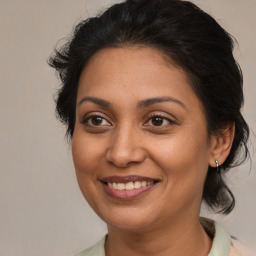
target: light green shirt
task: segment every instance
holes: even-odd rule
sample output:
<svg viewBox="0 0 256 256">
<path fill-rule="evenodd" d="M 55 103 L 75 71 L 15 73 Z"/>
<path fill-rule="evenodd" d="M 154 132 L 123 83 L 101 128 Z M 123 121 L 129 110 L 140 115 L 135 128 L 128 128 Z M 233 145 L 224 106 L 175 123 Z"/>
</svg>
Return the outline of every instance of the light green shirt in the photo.
<svg viewBox="0 0 256 256">
<path fill-rule="evenodd" d="M 242 255 L 238 252 L 236 248 L 233 247 L 232 240 L 229 234 L 216 222 L 212 220 L 205 218 L 200 218 L 200 222 L 204 227 L 208 234 L 209 234 L 213 237 L 213 241 L 211 249 L 208 255 L 209 256 L 248 256 L 246 255 Z M 105 256 L 104 246 L 105 244 L 105 238 L 107 237 L 105 237 L 93 246 L 75 255 L 76 256 Z"/>
</svg>

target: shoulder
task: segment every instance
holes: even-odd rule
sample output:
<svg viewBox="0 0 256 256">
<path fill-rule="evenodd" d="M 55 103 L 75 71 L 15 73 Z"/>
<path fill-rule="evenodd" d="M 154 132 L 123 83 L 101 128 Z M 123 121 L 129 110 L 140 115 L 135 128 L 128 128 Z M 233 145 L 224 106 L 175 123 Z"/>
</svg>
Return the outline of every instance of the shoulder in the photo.
<svg viewBox="0 0 256 256">
<path fill-rule="evenodd" d="M 255 256 L 256 254 L 251 251 L 250 249 L 240 242 L 235 239 L 232 239 L 232 240 L 228 256 Z"/>
<path fill-rule="evenodd" d="M 74 255 L 75 256 L 105 256 L 104 246 L 105 244 L 105 238 L 104 236 L 101 240 L 94 245 L 84 250 L 79 253 Z"/>
<path fill-rule="evenodd" d="M 232 239 L 231 237 L 218 222 L 214 221 L 210 219 L 200 217 L 200 221 L 205 230 L 208 234 L 210 236 L 213 238 L 212 247 L 208 255 L 209 256 L 256 256 L 256 255 L 251 252 L 248 248 L 241 243 L 235 239 Z"/>
<path fill-rule="evenodd" d="M 213 239 L 212 247 L 208 255 L 209 256 L 256 256 L 256 254 L 252 253 L 249 249 L 237 240 L 231 238 L 229 234 L 223 229 L 219 223 L 209 219 L 205 218 L 200 218 L 200 221 L 206 231 Z M 92 246 L 73 256 L 105 256 L 105 252 L 104 250 L 106 235 L 99 242 Z"/>
</svg>

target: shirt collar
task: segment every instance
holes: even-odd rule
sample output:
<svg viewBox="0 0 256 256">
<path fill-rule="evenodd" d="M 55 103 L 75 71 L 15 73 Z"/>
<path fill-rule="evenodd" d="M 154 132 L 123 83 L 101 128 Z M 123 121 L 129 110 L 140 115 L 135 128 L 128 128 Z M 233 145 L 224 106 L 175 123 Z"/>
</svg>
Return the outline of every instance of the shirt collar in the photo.
<svg viewBox="0 0 256 256">
<path fill-rule="evenodd" d="M 213 240 L 211 249 L 208 255 L 209 256 L 228 256 L 229 251 L 231 244 L 231 238 L 229 234 L 222 228 L 218 222 L 208 219 L 209 218 L 200 217 L 200 221 L 207 233 L 213 237 Z"/>
</svg>

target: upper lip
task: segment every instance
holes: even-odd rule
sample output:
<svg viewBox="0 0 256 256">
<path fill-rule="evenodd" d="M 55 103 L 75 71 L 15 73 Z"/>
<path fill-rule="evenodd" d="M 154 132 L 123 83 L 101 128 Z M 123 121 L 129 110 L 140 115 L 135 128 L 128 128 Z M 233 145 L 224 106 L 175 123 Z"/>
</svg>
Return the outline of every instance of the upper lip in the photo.
<svg viewBox="0 0 256 256">
<path fill-rule="evenodd" d="M 132 175 L 128 176 L 110 176 L 102 178 L 99 180 L 106 183 L 109 182 L 114 183 L 112 182 L 121 183 L 125 183 L 139 181 L 155 182 L 160 180 L 158 179 L 147 177 L 139 176 L 135 175 Z"/>
</svg>

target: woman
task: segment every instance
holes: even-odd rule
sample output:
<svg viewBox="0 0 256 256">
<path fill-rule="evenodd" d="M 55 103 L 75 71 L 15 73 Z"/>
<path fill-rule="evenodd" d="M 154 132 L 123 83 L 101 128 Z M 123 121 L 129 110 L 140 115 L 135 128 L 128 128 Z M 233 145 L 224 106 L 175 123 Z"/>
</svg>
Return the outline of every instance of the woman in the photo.
<svg viewBox="0 0 256 256">
<path fill-rule="evenodd" d="M 198 217 L 202 200 L 213 210 L 225 214 L 230 213 L 235 205 L 235 199 L 223 179 L 223 175 L 232 167 L 246 159 L 248 152 L 246 143 L 249 135 L 249 129 L 240 112 L 243 103 L 242 74 L 232 55 L 233 41 L 230 35 L 210 16 L 190 2 L 177 0 L 129 0 L 111 7 L 99 16 L 83 21 L 77 26 L 70 41 L 54 53 L 49 64 L 58 71 L 63 85 L 56 100 L 56 108 L 59 119 L 67 125 L 67 134 L 72 140 L 72 152 L 79 186 L 85 198 L 96 213 L 107 223 L 108 235 L 94 246 L 77 255 L 177 255 L 239 255 L 235 242 L 216 222 Z"/>
</svg>

